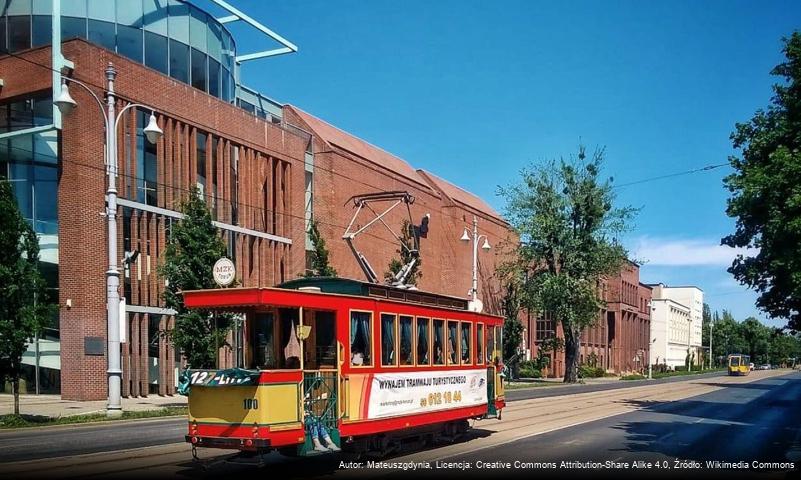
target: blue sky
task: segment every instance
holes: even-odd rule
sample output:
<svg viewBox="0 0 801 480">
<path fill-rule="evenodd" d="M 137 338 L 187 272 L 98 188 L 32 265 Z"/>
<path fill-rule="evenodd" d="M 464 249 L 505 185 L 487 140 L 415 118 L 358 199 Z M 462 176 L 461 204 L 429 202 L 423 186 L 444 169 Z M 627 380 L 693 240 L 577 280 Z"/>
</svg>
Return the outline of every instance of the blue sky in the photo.
<svg viewBox="0 0 801 480">
<path fill-rule="evenodd" d="M 606 172 L 620 184 L 724 162 L 733 151 L 728 137 L 736 121 L 746 121 L 756 109 L 767 105 L 771 95 L 769 70 L 782 59 L 780 38 L 801 27 L 801 1 L 554 2 L 514 1 L 498 2 L 458 1 L 277 1 L 233 0 L 234 4 L 301 47 L 299 53 L 248 63 L 241 68 L 244 83 L 278 100 L 296 105 L 335 125 L 478 194 L 502 212 L 504 200 L 496 196 L 496 187 L 514 182 L 520 169 L 528 164 L 574 153 L 578 144 L 606 148 Z M 643 208 L 626 242 L 635 258 L 647 261 L 641 272 L 642 281 L 700 285 L 713 309 L 729 308 L 739 320 L 752 314 L 775 326 L 784 322 L 768 320 L 753 307 L 755 295 L 737 284 L 726 271 L 734 252 L 718 243 L 734 226 L 724 212 L 727 193 L 721 184 L 730 167 L 620 188 L 618 202 Z M 240 54 L 265 48 L 264 38 L 239 26 L 234 28 Z"/>
</svg>

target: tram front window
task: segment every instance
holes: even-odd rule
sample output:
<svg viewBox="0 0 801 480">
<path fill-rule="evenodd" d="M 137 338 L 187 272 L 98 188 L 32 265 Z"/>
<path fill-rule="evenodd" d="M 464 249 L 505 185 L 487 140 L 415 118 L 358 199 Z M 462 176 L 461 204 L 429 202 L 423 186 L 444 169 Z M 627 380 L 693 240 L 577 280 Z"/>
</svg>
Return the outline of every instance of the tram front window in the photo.
<svg viewBox="0 0 801 480">
<path fill-rule="evenodd" d="M 295 334 L 299 321 L 298 309 L 277 309 L 269 311 L 252 314 L 247 322 L 248 336 L 252 350 L 247 353 L 247 368 L 264 370 L 277 369 L 295 369 L 300 368 L 300 343 Z"/>
<path fill-rule="evenodd" d="M 731 357 L 730 360 L 730 366 L 734 367 L 738 367 L 740 364 L 740 357 Z"/>
</svg>

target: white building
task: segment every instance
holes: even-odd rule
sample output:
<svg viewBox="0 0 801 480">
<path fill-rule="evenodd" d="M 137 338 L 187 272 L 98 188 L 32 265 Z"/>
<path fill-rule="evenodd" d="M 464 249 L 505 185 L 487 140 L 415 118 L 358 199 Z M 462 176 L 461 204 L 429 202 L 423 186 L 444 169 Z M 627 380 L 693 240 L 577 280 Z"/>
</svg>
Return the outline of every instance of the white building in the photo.
<svg viewBox="0 0 801 480">
<path fill-rule="evenodd" d="M 671 367 L 683 366 L 689 351 L 695 365 L 700 365 L 703 351 L 702 336 L 703 291 L 697 287 L 691 286 L 669 287 L 662 284 L 652 285 L 651 316 L 651 337 L 652 343 L 650 359 L 652 364 L 666 364 Z"/>
</svg>

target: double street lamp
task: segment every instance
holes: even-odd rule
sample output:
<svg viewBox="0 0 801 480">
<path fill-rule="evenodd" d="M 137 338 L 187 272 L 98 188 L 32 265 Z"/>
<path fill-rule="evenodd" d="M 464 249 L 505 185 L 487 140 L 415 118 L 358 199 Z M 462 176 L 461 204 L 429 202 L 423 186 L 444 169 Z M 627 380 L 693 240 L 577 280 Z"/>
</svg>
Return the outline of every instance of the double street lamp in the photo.
<svg viewBox="0 0 801 480">
<path fill-rule="evenodd" d="M 118 164 L 116 142 L 117 127 L 123 114 L 129 109 L 139 107 L 152 110 L 148 124 L 143 130 L 148 142 L 155 143 L 163 136 L 163 132 L 159 127 L 152 109 L 144 105 L 136 103 L 128 103 L 119 112 L 115 112 L 116 98 L 114 92 L 114 82 L 117 73 L 111 61 L 105 69 L 106 79 L 106 104 L 105 109 L 101 100 L 85 83 L 62 75 L 61 92 L 53 102 L 64 116 L 69 115 L 78 105 L 69 93 L 68 82 L 76 84 L 85 89 L 97 103 L 103 116 L 106 136 L 105 163 L 108 180 L 106 211 L 108 242 L 108 269 L 105 273 L 107 290 L 107 317 L 108 393 L 107 416 L 118 416 L 122 415 L 121 388 L 120 315 L 119 273 L 117 254 L 117 198 L 116 179 L 118 172 Z"/>
<path fill-rule="evenodd" d="M 483 238 L 483 242 L 481 249 L 488 252 L 491 248 L 486 235 L 479 235 L 477 227 L 477 219 L 475 215 L 473 218 L 473 229 L 471 237 L 466 226 L 460 240 L 464 242 L 468 242 L 472 241 L 472 284 L 469 292 L 471 297 L 470 304 L 471 311 L 472 310 L 481 312 L 482 307 L 477 297 L 477 288 L 478 282 L 477 278 L 478 266 L 478 245 Z"/>
</svg>

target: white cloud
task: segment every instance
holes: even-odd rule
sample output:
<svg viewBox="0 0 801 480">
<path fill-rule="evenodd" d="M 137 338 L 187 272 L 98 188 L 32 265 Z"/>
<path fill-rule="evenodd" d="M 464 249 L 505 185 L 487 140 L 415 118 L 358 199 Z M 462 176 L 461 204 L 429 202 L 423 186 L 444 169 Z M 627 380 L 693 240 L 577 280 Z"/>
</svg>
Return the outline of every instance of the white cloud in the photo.
<svg viewBox="0 0 801 480">
<path fill-rule="evenodd" d="M 726 267 L 730 265 L 737 254 L 754 255 L 759 251 L 755 249 L 733 248 L 721 245 L 718 240 L 710 239 L 672 239 L 643 236 L 635 240 L 630 253 L 635 260 L 641 261 L 650 266 L 717 266 Z"/>
</svg>

